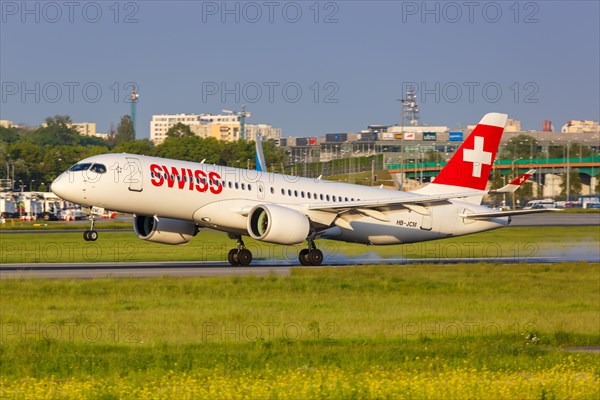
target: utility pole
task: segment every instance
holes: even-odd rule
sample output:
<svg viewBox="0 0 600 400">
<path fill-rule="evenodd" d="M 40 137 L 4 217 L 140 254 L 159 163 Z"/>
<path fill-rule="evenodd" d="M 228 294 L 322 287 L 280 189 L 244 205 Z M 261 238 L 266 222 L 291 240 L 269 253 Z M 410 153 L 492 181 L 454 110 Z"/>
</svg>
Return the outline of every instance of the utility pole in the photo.
<svg viewBox="0 0 600 400">
<path fill-rule="evenodd" d="M 375 158 L 373 157 L 371 161 L 371 186 L 373 186 L 373 184 L 375 181 Z"/>
<path fill-rule="evenodd" d="M 567 142 L 566 153 L 566 189 L 565 187 L 566 201 L 570 201 L 570 175 L 569 152 L 569 148 L 570 142 Z"/>
</svg>

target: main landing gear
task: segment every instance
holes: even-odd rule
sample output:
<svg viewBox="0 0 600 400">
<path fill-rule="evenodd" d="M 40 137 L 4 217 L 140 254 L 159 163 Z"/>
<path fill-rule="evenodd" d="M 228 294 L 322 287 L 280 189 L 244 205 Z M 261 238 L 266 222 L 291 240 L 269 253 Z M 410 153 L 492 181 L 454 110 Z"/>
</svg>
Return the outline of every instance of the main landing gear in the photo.
<svg viewBox="0 0 600 400">
<path fill-rule="evenodd" d="M 245 248 L 245 245 L 240 235 L 236 235 L 231 238 L 235 238 L 237 241 L 237 245 L 235 249 L 231 249 L 228 254 L 228 259 L 229 263 L 233 266 L 248 266 L 252 261 L 252 255 L 251 251 Z"/>
<path fill-rule="evenodd" d="M 98 238 L 98 233 L 95 229 L 95 216 L 91 214 L 90 218 L 91 224 L 90 229 L 83 232 L 83 237 L 85 241 L 96 241 Z"/>
<path fill-rule="evenodd" d="M 228 261 L 233 266 L 247 266 L 251 264 L 253 257 L 251 251 L 246 248 L 241 236 L 242 235 L 230 235 L 231 240 L 236 238 L 237 244 L 236 248 L 230 250 L 228 254 Z M 314 239 L 308 238 L 308 248 L 300 251 L 299 258 L 300 263 L 305 266 L 319 266 L 323 261 L 323 254 L 321 250 L 317 249 L 315 244 Z"/>
<path fill-rule="evenodd" d="M 308 238 L 308 248 L 300 251 L 299 255 L 299 259 L 300 263 L 304 266 L 318 266 L 322 264 L 323 258 L 323 254 L 321 250 L 317 249 L 315 244 L 314 239 Z"/>
</svg>

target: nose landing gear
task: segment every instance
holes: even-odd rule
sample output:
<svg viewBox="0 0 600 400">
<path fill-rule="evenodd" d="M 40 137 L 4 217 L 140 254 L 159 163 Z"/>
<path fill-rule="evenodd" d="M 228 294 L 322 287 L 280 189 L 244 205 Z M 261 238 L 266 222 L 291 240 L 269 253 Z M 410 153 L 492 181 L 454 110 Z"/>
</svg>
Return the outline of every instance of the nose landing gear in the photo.
<svg viewBox="0 0 600 400">
<path fill-rule="evenodd" d="M 99 235 L 95 228 L 95 217 L 94 215 L 90 215 L 90 219 L 91 223 L 90 229 L 83 232 L 83 237 L 85 241 L 95 241 L 97 240 Z"/>
</svg>

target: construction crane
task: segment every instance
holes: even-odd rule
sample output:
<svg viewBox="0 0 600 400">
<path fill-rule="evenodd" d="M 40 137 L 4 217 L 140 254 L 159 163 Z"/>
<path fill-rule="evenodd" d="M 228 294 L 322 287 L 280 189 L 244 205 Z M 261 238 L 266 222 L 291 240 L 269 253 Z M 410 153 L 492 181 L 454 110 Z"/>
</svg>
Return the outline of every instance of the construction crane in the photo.
<svg viewBox="0 0 600 400">
<path fill-rule="evenodd" d="M 241 111 L 235 111 L 227 110 L 223 109 L 222 112 L 233 115 L 239 116 L 240 120 L 240 140 L 245 140 L 245 118 L 249 117 L 251 116 L 250 112 L 246 111 L 245 105 L 242 105 L 242 107 Z"/>
<path fill-rule="evenodd" d="M 130 116 L 131 118 L 134 132 L 134 136 L 137 130 L 136 127 L 136 122 L 137 104 L 139 97 L 139 95 L 136 90 L 136 87 L 134 86 L 131 93 L 130 92 L 131 110 Z"/>
</svg>

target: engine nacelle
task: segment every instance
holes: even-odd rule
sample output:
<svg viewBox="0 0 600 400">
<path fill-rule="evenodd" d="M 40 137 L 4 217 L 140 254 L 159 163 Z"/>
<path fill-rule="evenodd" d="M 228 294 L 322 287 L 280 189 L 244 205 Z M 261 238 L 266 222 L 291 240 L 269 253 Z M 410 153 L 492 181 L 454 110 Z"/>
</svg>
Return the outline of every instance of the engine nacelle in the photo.
<svg viewBox="0 0 600 400">
<path fill-rule="evenodd" d="M 248 216 L 247 225 L 247 229 L 250 236 L 255 239 L 272 243 L 287 245 L 302 243 L 308 237 L 310 230 L 310 222 L 306 215 L 293 209 L 271 204 L 266 205 L 258 205 L 252 208 Z"/>
<path fill-rule="evenodd" d="M 192 222 L 166 218 L 160 218 L 153 216 L 135 215 L 133 224 L 136 235 L 141 239 L 153 242 L 175 245 L 187 244 L 197 233 L 197 229 L 196 224 Z"/>
</svg>

